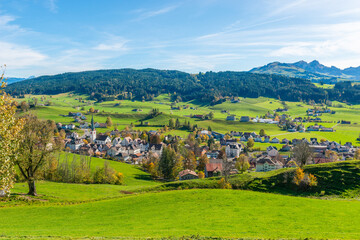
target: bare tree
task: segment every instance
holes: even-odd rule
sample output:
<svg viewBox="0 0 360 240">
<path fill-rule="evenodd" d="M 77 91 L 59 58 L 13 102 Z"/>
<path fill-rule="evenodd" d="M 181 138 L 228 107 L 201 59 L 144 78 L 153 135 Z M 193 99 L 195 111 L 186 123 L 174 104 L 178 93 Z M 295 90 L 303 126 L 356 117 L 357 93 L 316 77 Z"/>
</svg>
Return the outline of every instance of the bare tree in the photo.
<svg viewBox="0 0 360 240">
<path fill-rule="evenodd" d="M 230 161 L 228 160 L 225 152 L 225 148 L 222 148 L 220 151 L 218 158 L 222 160 L 222 175 L 224 176 L 226 184 L 227 183 L 228 183 L 229 178 L 231 171 L 233 167 L 232 165 L 232 161 Z"/>
<path fill-rule="evenodd" d="M 20 145 L 18 154 L 18 158 L 16 162 L 22 175 L 28 183 L 29 190 L 28 195 L 32 195 L 36 196 L 37 194 L 35 185 L 35 181 L 38 175 L 40 170 L 43 165 L 62 144 L 59 143 L 60 139 L 54 139 L 54 126 L 50 122 L 46 121 L 39 120 L 36 116 L 32 115 L 26 115 L 24 118 L 25 122 L 24 126 L 20 134 L 21 136 Z"/>
<path fill-rule="evenodd" d="M 313 156 L 313 152 L 309 146 L 306 142 L 302 142 L 298 144 L 293 148 L 293 157 L 294 157 L 296 162 L 301 169 L 304 165 L 306 165 L 312 160 Z"/>
</svg>

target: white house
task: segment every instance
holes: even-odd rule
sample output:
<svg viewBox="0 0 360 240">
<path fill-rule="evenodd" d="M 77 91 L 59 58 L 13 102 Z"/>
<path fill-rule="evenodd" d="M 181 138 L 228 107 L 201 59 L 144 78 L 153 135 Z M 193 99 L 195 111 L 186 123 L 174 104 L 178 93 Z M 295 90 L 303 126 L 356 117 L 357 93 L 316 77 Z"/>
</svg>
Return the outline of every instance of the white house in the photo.
<svg viewBox="0 0 360 240">
<path fill-rule="evenodd" d="M 121 141 L 121 145 L 126 147 L 127 146 L 128 146 L 134 141 L 130 138 L 132 137 L 126 137 Z"/>
<path fill-rule="evenodd" d="M 225 152 L 227 156 L 227 157 L 232 158 L 239 157 L 241 151 L 241 147 L 237 144 L 230 144 L 225 147 Z"/>
<path fill-rule="evenodd" d="M 283 168 L 283 164 L 281 162 L 274 160 L 273 160 L 269 157 L 264 157 L 257 159 L 256 164 L 256 172 L 266 172 L 274 170 Z"/>
<path fill-rule="evenodd" d="M 98 144 L 105 145 L 103 144 L 111 143 L 111 140 L 109 136 L 105 135 L 98 135 L 95 140 L 95 143 Z"/>
<path fill-rule="evenodd" d="M 79 148 L 85 143 L 81 140 L 76 140 L 74 139 L 72 140 L 68 143 L 66 144 L 66 148 L 70 148 L 72 151 L 76 151 L 80 149 Z"/>
</svg>

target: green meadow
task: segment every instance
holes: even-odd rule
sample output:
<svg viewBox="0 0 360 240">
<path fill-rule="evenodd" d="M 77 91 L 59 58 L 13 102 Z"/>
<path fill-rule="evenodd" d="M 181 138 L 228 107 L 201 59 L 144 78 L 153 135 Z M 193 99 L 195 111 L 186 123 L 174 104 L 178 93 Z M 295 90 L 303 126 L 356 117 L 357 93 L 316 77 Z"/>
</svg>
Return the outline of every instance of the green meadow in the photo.
<svg viewBox="0 0 360 240">
<path fill-rule="evenodd" d="M 3 236 L 10 237 L 30 236 L 35 237 L 90 237 L 101 237 L 158 238 L 171 236 L 175 237 L 196 235 L 203 236 L 234 238 L 238 237 L 260 239 L 258 238 L 287 239 L 313 238 L 322 239 L 360 239 L 360 202 L 356 201 L 332 200 L 323 200 L 284 196 L 274 194 L 235 190 L 198 190 L 173 191 L 135 195 L 131 195 L 121 198 L 73 205 L 57 206 L 48 205 L 40 206 L 26 206 L 0 209 L 0 213 L 7 217 L 0 218 L 0 230 Z"/>
<path fill-rule="evenodd" d="M 73 184 L 44 181 L 36 182 L 39 196 L 31 198 L 23 195 L 27 191 L 25 183 L 17 183 L 9 202 L 0 202 L 0 226 L 1 237 L 5 239 L 69 239 L 106 238 L 139 239 L 192 236 L 258 239 L 360 239 L 360 202 L 357 200 L 359 196 L 359 161 L 348 161 L 344 162 L 307 166 L 304 170 L 317 175 L 321 187 L 305 198 L 291 188 L 281 185 L 283 173 L 292 169 L 285 169 L 264 173 L 250 173 L 233 176 L 230 181 L 235 189 L 229 190 L 215 189 L 218 179 L 214 178 L 170 183 L 163 183 L 150 180 L 149 175 L 135 166 L 117 162 L 110 162 L 111 166 L 125 175 L 125 184 L 120 186 L 104 184 Z M 105 160 L 92 157 L 92 169 L 103 165 Z M 66 157 L 70 160 L 76 155 L 62 153 L 60 157 L 62 162 Z M 323 190 L 331 195 L 320 197 L 317 193 Z M 235 190 L 240 187 L 248 190 Z"/>
<path fill-rule="evenodd" d="M 27 95 L 25 100 L 30 100 L 37 97 L 39 105 L 51 100 L 52 106 L 39 106 L 32 110 L 35 113 L 41 118 L 46 119 L 51 119 L 57 122 L 66 123 L 73 123 L 73 118 L 61 116 L 66 115 L 70 112 L 78 111 L 83 113 L 87 113 L 90 107 L 100 110 L 100 113 L 94 114 L 94 120 L 98 122 L 105 122 L 109 115 L 112 119 L 115 126 L 105 129 L 98 129 L 99 132 L 106 132 L 116 127 L 121 130 L 132 123 L 136 125 L 135 129 L 146 130 L 156 130 L 167 124 L 171 118 L 179 118 L 180 122 L 189 121 L 199 127 L 207 129 L 210 126 L 212 130 L 224 133 L 231 131 L 235 131 L 246 132 L 250 131 L 258 132 L 263 128 L 268 135 L 281 139 L 286 138 L 290 140 L 294 138 L 311 138 L 326 139 L 332 141 L 351 142 L 356 145 L 360 145 L 357 139 L 360 133 L 360 105 L 347 105 L 343 103 L 333 102 L 333 107 L 329 108 L 337 113 L 334 114 L 324 113 L 320 118 L 327 123 L 320 123 L 326 127 L 333 127 L 337 132 L 330 132 L 292 133 L 284 131 L 275 125 L 262 123 L 245 123 L 237 121 L 226 121 L 226 117 L 230 114 L 235 115 L 239 118 L 242 116 L 259 117 L 278 108 L 283 108 L 282 102 L 278 100 L 261 97 L 257 98 L 239 98 L 240 102 L 234 103 L 227 101 L 221 104 L 212 106 L 200 104 L 194 101 L 177 103 L 177 106 L 181 106 L 182 110 L 172 110 L 169 96 L 163 94 L 151 101 L 146 102 L 125 100 L 118 100 L 99 103 L 89 100 L 87 96 L 68 93 L 50 96 L 46 95 Z M 288 114 L 293 118 L 298 117 L 306 117 L 306 110 L 313 106 L 299 102 L 285 102 L 289 110 L 285 113 Z M 149 126 L 139 126 L 141 122 L 153 108 L 159 109 L 163 114 L 142 122 L 148 122 Z M 202 120 L 190 118 L 191 115 L 199 114 L 201 115 L 210 113 L 214 112 L 214 119 L 210 120 Z M 190 134 L 186 131 L 176 130 L 168 133 L 184 137 Z M 351 125 L 344 125 L 337 123 L 342 120 L 351 121 Z M 305 127 L 315 123 L 304 123 Z M 45 97 L 45 101 L 41 101 L 41 97 Z M 137 112 L 133 109 L 139 109 L 142 111 Z M 91 115 L 87 115 L 89 121 Z M 229 111 L 225 113 L 222 111 Z"/>
</svg>

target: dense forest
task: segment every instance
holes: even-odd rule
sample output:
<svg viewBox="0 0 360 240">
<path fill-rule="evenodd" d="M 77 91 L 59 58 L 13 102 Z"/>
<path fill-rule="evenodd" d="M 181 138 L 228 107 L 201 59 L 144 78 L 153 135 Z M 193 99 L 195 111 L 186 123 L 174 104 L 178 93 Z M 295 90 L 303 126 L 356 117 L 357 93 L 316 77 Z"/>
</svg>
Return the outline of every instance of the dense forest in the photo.
<svg viewBox="0 0 360 240">
<path fill-rule="evenodd" d="M 51 76 L 43 76 L 8 85 L 7 92 L 15 96 L 21 96 L 25 94 L 55 94 L 67 92 L 73 92 L 81 94 L 88 94 L 90 97 L 99 101 L 117 98 L 124 99 L 150 100 L 162 93 L 171 94 L 173 100 L 183 101 L 196 100 L 204 103 L 215 104 L 222 101 L 226 97 L 236 96 L 256 98 L 260 96 L 276 98 L 289 101 L 313 100 L 317 102 L 328 100 L 334 100 L 343 101 L 351 103 L 360 103 L 360 85 L 356 85 L 352 86 L 350 82 L 343 82 L 337 83 L 333 89 L 326 89 L 318 88 L 308 80 L 297 78 L 292 78 L 280 75 L 260 74 L 245 72 L 210 72 L 195 74 L 189 74 L 184 72 L 176 71 L 149 69 L 138 70 L 130 69 L 120 69 L 116 70 L 105 70 L 89 71 L 73 73 L 67 73 Z"/>
</svg>

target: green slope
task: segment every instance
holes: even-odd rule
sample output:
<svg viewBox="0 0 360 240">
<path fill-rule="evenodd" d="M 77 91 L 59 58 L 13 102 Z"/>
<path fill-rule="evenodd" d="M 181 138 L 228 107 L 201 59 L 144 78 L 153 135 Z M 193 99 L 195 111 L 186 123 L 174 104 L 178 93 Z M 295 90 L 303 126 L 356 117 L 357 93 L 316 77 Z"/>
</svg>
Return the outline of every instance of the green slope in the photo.
<svg viewBox="0 0 360 240">
<path fill-rule="evenodd" d="M 1 209 L 0 214 L 7 217 L 0 218 L 0 231 L 3 236 L 56 236 L 79 237 L 92 236 L 125 237 L 154 237 L 190 235 L 232 237 L 267 238 L 303 238 L 307 237 L 333 239 L 360 239 L 360 202 L 354 201 L 328 201 L 245 191 L 223 190 L 186 190 L 147 194 L 106 201 L 67 206 L 22 207 Z"/>
<path fill-rule="evenodd" d="M 142 189 L 159 185 L 160 183 L 152 180 L 149 174 L 141 170 L 136 166 L 114 161 L 108 161 L 110 167 L 124 174 L 124 185 L 94 184 L 74 184 L 54 182 L 44 181 L 38 181 L 36 184 L 39 197 L 33 199 L 43 199 L 47 201 L 44 203 L 61 202 L 70 202 L 89 201 L 124 196 L 129 193 Z M 15 194 L 22 194 L 27 193 L 28 189 L 26 183 L 16 183 L 12 192 Z M 91 159 L 91 167 L 92 171 L 95 171 L 97 167 L 103 167 L 106 160 L 93 157 Z M 79 160 L 80 156 L 78 155 L 66 153 L 61 153 L 61 159 L 64 160 L 67 156 L 69 164 L 75 159 Z M 6 203 L 9 204 L 24 204 L 24 202 L 16 202 L 14 203 Z M 0 202 L 0 206 L 7 204 Z"/>
<path fill-rule="evenodd" d="M 360 160 L 353 160 L 330 163 L 304 166 L 304 173 L 310 173 L 317 177 L 318 185 L 305 191 L 298 188 L 292 181 L 295 169 L 294 168 L 286 169 L 286 168 L 268 172 L 260 172 L 240 174 L 231 176 L 230 181 L 233 189 L 242 189 L 298 196 L 327 196 L 348 198 L 350 197 L 360 199 Z M 154 187 L 155 190 L 190 189 L 193 188 L 218 188 L 218 178 L 210 178 L 206 179 L 201 179 L 178 182 L 173 182 Z"/>
</svg>

